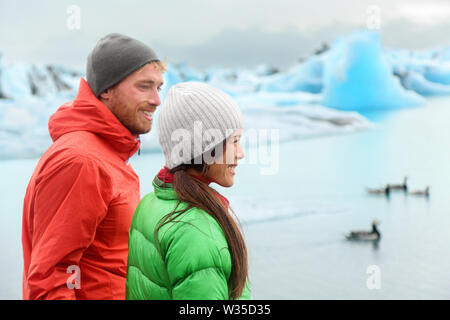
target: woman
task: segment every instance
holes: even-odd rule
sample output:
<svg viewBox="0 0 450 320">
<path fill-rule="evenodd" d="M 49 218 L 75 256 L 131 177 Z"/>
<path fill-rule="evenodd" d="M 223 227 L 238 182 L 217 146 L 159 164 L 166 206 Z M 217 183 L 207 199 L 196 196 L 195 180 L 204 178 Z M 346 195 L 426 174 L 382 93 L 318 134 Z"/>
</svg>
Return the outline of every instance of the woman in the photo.
<svg viewBox="0 0 450 320">
<path fill-rule="evenodd" d="M 240 144 L 240 137 L 242 130 L 242 117 L 238 107 L 231 97 L 222 91 L 204 83 L 194 82 L 176 84 L 169 90 L 159 116 L 158 127 L 159 140 L 165 159 L 165 165 L 153 181 L 154 191 L 142 199 L 134 215 L 130 231 L 126 299 L 249 299 L 247 250 L 241 232 L 231 214 L 228 200 L 208 185 L 213 182 L 225 187 L 231 187 L 234 182 L 235 169 L 238 160 L 243 158 L 244 154 Z"/>
</svg>

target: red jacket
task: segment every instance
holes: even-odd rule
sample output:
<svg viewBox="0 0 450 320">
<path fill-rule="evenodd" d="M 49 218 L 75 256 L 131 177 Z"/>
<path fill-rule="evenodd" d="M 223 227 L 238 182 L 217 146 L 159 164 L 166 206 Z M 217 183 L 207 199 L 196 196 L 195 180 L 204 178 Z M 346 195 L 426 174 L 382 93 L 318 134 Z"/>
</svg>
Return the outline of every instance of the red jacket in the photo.
<svg viewBox="0 0 450 320">
<path fill-rule="evenodd" d="M 133 215 L 140 198 L 138 177 L 127 161 L 139 149 L 139 138 L 131 134 L 110 111 L 107 107 L 96 98 L 85 80 L 81 79 L 78 95 L 74 101 L 64 104 L 49 119 L 49 130 L 53 143 L 41 158 L 30 180 L 24 200 L 22 234 L 23 253 L 24 257 L 23 299 L 125 299 L 125 290 L 128 250 L 128 233 Z M 78 269 L 80 273 L 73 273 Z"/>
</svg>

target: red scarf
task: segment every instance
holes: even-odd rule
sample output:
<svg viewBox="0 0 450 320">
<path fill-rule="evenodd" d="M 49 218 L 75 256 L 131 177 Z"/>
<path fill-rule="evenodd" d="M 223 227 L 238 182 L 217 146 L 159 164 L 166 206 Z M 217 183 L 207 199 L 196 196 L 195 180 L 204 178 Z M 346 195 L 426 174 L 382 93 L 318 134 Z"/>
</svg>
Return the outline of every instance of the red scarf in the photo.
<svg viewBox="0 0 450 320">
<path fill-rule="evenodd" d="M 173 183 L 173 180 L 174 176 L 166 166 L 165 166 L 159 171 L 158 175 L 158 179 L 165 183 Z M 190 175 L 200 181 L 208 185 L 213 182 L 215 181 L 211 179 L 206 177 L 202 177 L 194 175 Z M 229 202 L 227 198 L 216 191 L 216 193 L 221 200 L 225 205 L 228 209 L 229 203 Z"/>
</svg>

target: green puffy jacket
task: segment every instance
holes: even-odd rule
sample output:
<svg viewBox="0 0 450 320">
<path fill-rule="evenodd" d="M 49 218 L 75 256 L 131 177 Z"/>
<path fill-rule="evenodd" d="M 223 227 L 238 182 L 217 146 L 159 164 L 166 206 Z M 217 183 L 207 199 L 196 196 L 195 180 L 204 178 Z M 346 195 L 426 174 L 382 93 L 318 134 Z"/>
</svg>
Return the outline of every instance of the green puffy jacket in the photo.
<svg viewBox="0 0 450 320">
<path fill-rule="evenodd" d="M 231 270 L 231 260 L 226 239 L 221 228 L 214 218 L 204 211 L 198 208 L 190 209 L 178 217 L 172 222 L 166 224 L 158 231 L 156 240 L 154 233 L 161 219 L 167 214 L 173 211 L 178 203 L 178 197 L 171 183 L 163 183 L 157 176 L 152 183 L 155 191 L 144 197 L 139 204 L 133 217 L 131 228 L 129 234 L 129 249 L 126 288 L 126 299 L 172 299 L 179 300 L 228 299 L 228 288 L 227 283 Z M 250 294 L 248 282 L 240 299 L 250 299 Z M 187 208 L 187 203 L 181 203 L 176 210 Z"/>
</svg>

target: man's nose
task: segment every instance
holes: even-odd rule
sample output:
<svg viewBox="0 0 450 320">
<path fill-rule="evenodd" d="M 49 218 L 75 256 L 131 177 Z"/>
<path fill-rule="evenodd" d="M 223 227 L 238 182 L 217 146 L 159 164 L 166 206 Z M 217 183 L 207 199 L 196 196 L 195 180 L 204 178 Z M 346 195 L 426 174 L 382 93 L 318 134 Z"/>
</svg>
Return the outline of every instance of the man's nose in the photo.
<svg viewBox="0 0 450 320">
<path fill-rule="evenodd" d="M 158 90 L 154 90 L 156 91 L 152 91 L 151 95 L 149 96 L 148 100 L 147 100 L 150 105 L 155 107 L 155 108 L 161 104 L 161 102 Z"/>
</svg>

